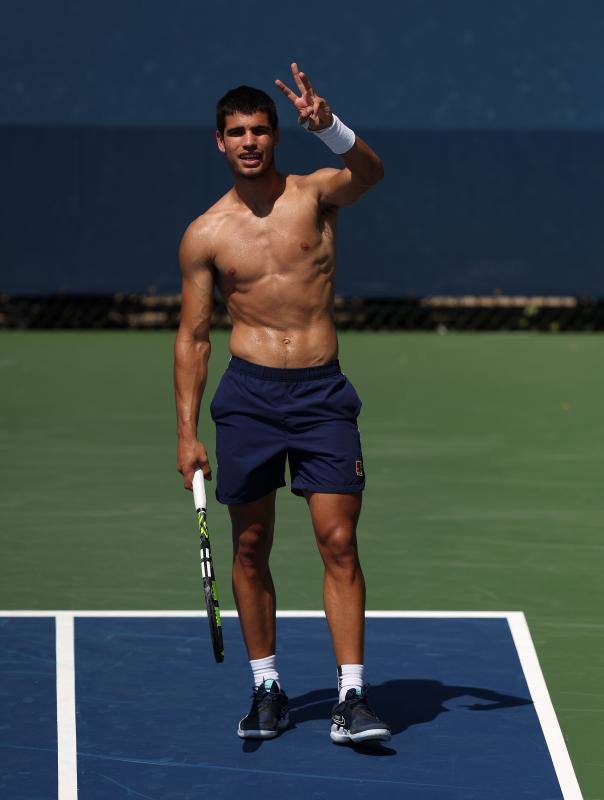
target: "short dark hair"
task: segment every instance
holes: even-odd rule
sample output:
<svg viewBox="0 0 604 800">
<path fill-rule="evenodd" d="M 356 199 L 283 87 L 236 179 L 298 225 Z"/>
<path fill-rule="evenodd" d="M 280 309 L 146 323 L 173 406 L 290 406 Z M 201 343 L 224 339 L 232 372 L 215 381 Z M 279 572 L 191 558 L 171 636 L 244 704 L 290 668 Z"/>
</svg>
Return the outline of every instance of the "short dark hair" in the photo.
<svg viewBox="0 0 604 800">
<path fill-rule="evenodd" d="M 278 129 L 278 120 L 276 106 L 272 98 L 263 91 L 246 85 L 240 85 L 226 93 L 218 102 L 216 108 L 216 125 L 221 135 L 224 135 L 226 116 L 237 112 L 249 115 L 258 112 L 266 112 L 273 130 Z"/>
</svg>

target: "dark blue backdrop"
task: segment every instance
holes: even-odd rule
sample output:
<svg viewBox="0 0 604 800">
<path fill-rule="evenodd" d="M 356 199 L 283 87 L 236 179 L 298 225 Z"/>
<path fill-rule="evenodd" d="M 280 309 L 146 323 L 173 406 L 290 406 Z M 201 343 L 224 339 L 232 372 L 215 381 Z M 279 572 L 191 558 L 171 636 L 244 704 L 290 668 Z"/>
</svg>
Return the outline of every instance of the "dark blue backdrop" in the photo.
<svg viewBox="0 0 604 800">
<path fill-rule="evenodd" d="M 278 160 L 284 170 L 303 171 L 338 162 L 317 140 L 294 128 L 294 113 L 273 85 L 274 77 L 288 78 L 290 60 L 298 60 L 342 118 L 374 147 L 386 164 L 386 179 L 355 207 L 340 212 L 338 292 L 350 295 L 424 294 L 438 292 L 531 292 L 604 294 L 601 264 L 604 254 L 599 208 L 603 194 L 604 58 L 604 6 L 587 0 L 572 7 L 566 2 L 474 0 L 408 0 L 400 4 L 345 2 L 250 6 L 241 0 L 218 6 L 185 0 L 169 4 L 153 0 L 91 0 L 85 3 L 27 0 L 4 9 L 0 48 L 3 94 L 0 104 L 0 142 L 7 166 L 0 197 L 3 218 L 0 290 L 15 292 L 177 290 L 176 245 L 185 226 L 229 187 L 229 175 L 213 142 L 213 110 L 217 97 L 242 81 L 265 89 L 276 97 L 284 130 Z"/>
</svg>

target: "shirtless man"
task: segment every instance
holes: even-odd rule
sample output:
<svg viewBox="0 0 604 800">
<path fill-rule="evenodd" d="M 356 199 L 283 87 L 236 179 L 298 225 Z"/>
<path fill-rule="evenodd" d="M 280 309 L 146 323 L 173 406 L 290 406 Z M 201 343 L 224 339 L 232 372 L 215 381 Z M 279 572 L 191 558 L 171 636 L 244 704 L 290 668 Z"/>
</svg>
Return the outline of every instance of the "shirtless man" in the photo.
<svg viewBox="0 0 604 800">
<path fill-rule="evenodd" d="M 285 485 L 285 461 L 289 458 L 292 492 L 306 499 L 324 568 L 324 605 L 338 668 L 339 701 L 332 710 L 331 739 L 337 743 L 390 739 L 390 731 L 369 706 L 363 687 L 365 585 L 357 551 L 356 532 L 365 481 L 357 419 L 362 403 L 340 367 L 333 313 L 336 220 L 339 207 L 352 204 L 384 176 L 380 158 L 336 117 L 295 63 L 290 66 L 299 95 L 276 79 L 275 83 L 296 108 L 299 123 L 343 157 L 343 169 L 325 168 L 308 175 L 280 174 L 274 163 L 274 150 L 280 140 L 275 102 L 262 91 L 241 85 L 218 101 L 216 141 L 232 172 L 233 187 L 185 230 L 178 252 L 183 276 L 181 321 L 176 340 L 174 374 L 178 427 L 177 466 L 189 491 L 197 468 L 211 481 L 211 470 L 205 446 L 197 437 L 197 423 L 210 355 L 210 326 L 215 282 L 219 288 L 233 322 L 230 344 L 231 357 L 209 408 L 216 426 L 217 500 L 229 506 L 233 540 L 233 591 L 255 683 L 251 711 L 239 722 L 238 735 L 245 738 L 272 738 L 289 725 L 287 697 L 281 687 L 275 653 L 275 593 L 269 565 L 274 526 L 276 489 Z"/>
</svg>

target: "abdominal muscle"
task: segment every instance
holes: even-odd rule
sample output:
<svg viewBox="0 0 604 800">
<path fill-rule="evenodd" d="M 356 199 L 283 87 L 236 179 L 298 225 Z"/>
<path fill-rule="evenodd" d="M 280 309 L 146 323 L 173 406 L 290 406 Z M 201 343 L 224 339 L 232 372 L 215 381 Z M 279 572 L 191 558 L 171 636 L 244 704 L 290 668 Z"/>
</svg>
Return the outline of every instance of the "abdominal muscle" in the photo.
<svg viewBox="0 0 604 800">
<path fill-rule="evenodd" d="M 266 219 L 257 219 L 245 211 L 227 219 L 220 231 L 220 245 L 215 254 L 218 287 L 227 306 L 233 325 L 229 346 L 234 356 L 262 365 L 281 368 L 300 368 L 320 365 L 338 357 L 338 345 L 333 313 L 335 268 L 335 218 L 333 213 L 319 209 L 314 198 L 302 194 L 296 190 L 297 184 L 293 183 L 289 191 L 285 192 Z"/>
<path fill-rule="evenodd" d="M 281 291 L 273 293 L 266 284 L 262 287 L 257 285 L 244 293 L 234 292 L 227 300 L 227 305 L 233 324 L 229 345 L 232 355 L 261 365 L 282 368 L 297 368 L 321 365 L 338 357 L 338 340 L 332 311 L 333 303 L 331 280 L 321 277 L 303 287 L 287 285 L 287 280 L 279 287 Z"/>
<path fill-rule="evenodd" d="M 268 326 L 256 327 L 241 323 L 234 323 L 229 342 L 230 353 L 235 356 L 264 366 L 284 368 L 296 368 L 322 365 L 338 357 L 338 347 L 336 331 L 332 318 L 314 321 L 305 328 L 275 328 Z"/>
</svg>

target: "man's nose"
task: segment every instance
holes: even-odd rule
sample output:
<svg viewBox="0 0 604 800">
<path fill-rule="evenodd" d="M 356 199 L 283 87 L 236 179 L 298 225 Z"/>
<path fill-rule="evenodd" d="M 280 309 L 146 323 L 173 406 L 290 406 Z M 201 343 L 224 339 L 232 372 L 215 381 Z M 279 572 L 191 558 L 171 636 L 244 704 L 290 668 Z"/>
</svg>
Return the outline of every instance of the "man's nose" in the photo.
<svg viewBox="0 0 604 800">
<path fill-rule="evenodd" d="M 254 148 L 256 145 L 256 139 L 254 134 L 250 131 L 245 134 L 244 145 L 242 146 L 249 148 Z"/>
</svg>

